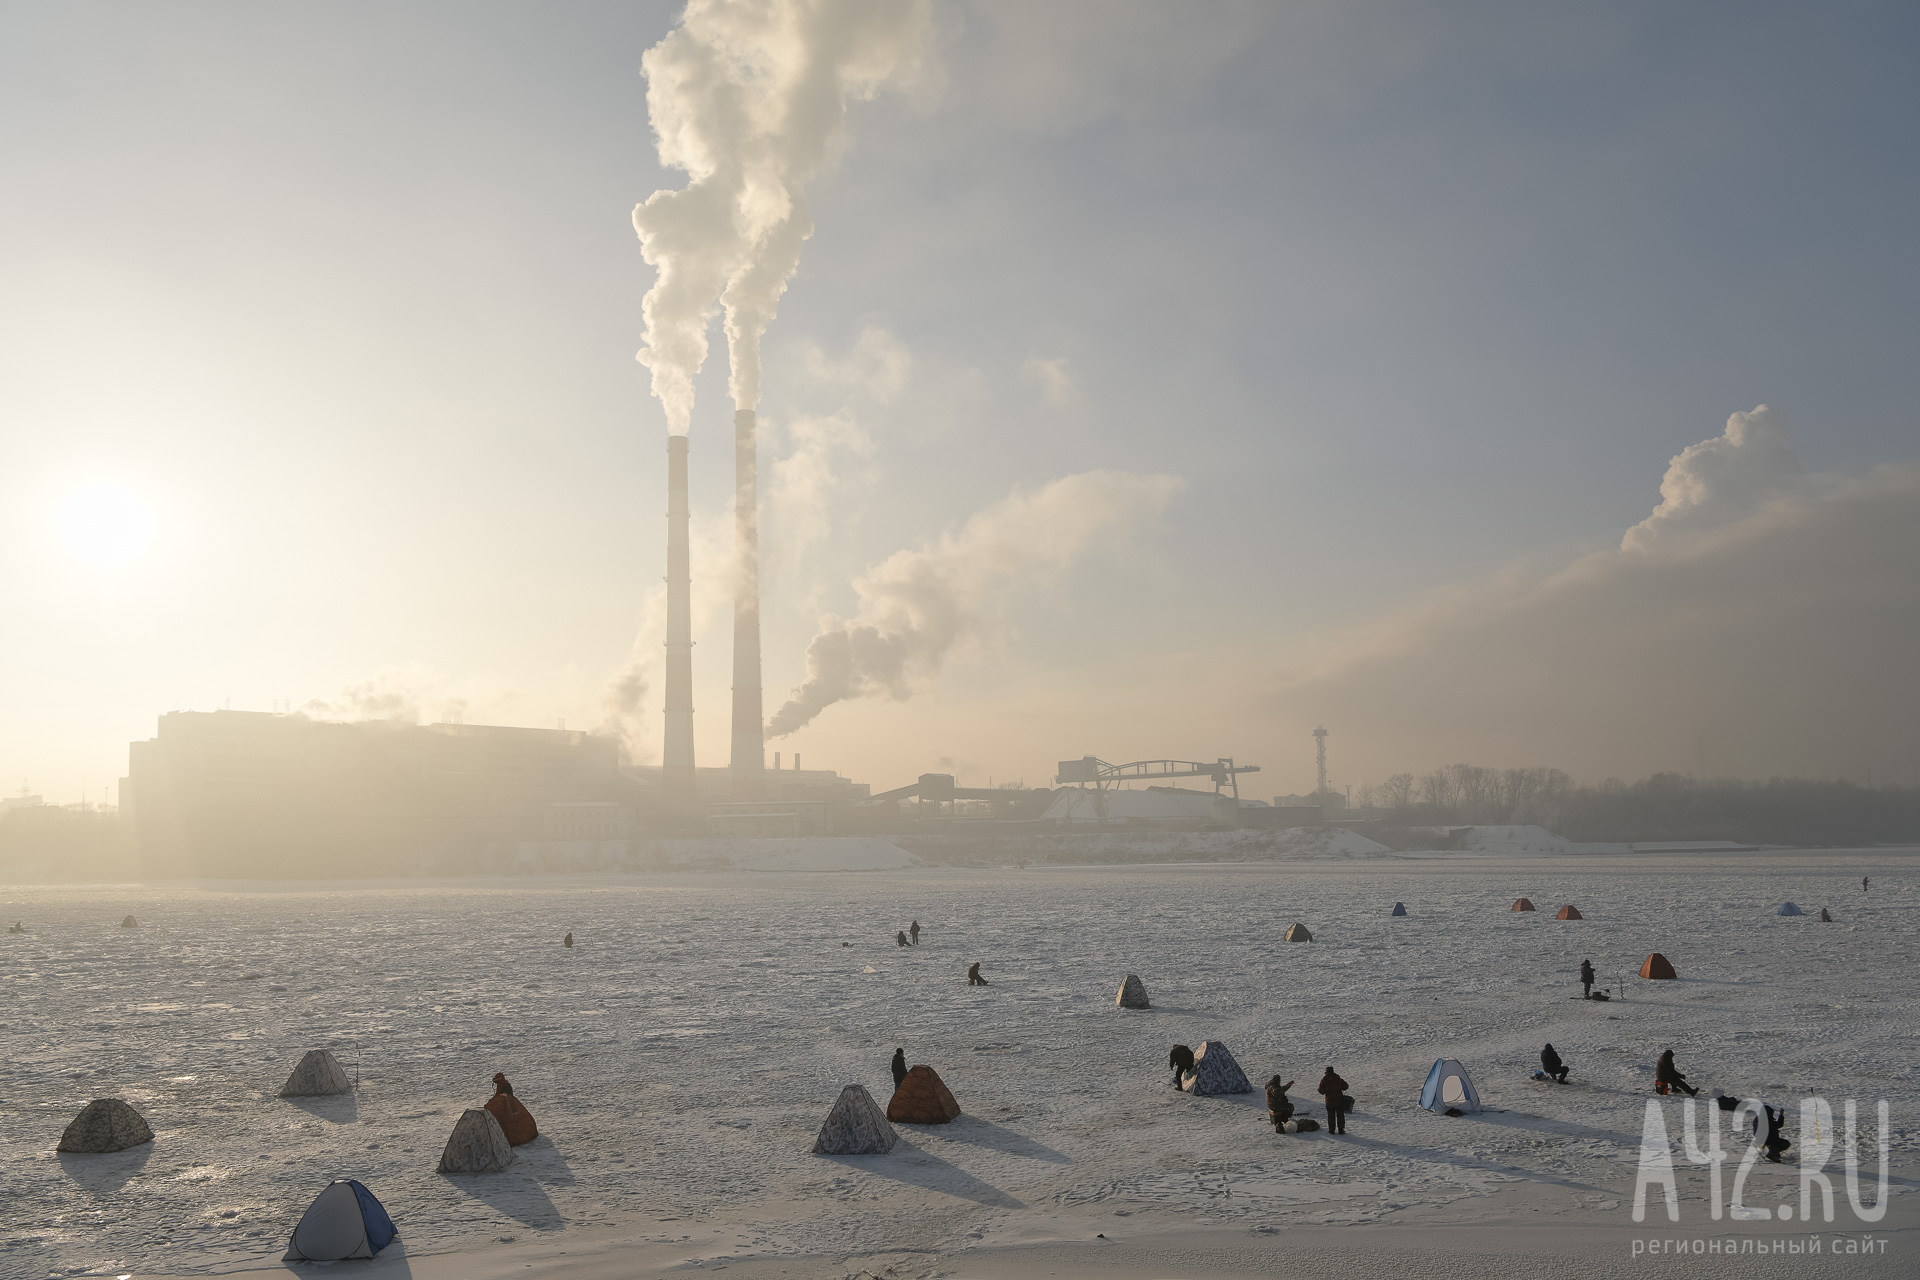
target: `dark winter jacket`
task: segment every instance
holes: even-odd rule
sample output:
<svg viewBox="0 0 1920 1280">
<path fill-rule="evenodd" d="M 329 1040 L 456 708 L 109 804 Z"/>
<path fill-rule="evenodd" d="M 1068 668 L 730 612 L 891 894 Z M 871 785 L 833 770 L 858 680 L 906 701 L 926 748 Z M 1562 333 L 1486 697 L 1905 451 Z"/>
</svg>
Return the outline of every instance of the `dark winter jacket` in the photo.
<svg viewBox="0 0 1920 1280">
<path fill-rule="evenodd" d="M 1676 1069 L 1672 1050 L 1666 1050 L 1659 1058 L 1656 1067 L 1656 1082 L 1671 1086 L 1685 1083 L 1686 1077 Z"/>
<path fill-rule="evenodd" d="M 1317 1092 L 1325 1098 L 1329 1106 L 1337 1106 L 1344 1097 L 1349 1085 L 1329 1067 L 1321 1079 L 1317 1087 Z"/>
<path fill-rule="evenodd" d="M 902 1081 L 908 1073 L 908 1069 L 902 1048 L 897 1048 L 890 1064 L 893 1078 L 897 1089 Z"/>
<path fill-rule="evenodd" d="M 1564 1066 L 1562 1059 L 1552 1045 L 1548 1042 L 1540 1053 L 1540 1061 L 1545 1072 L 1550 1075 L 1556 1074 L 1562 1070 Z"/>
<path fill-rule="evenodd" d="M 1283 1123 L 1293 1116 L 1295 1108 L 1287 1094 L 1294 1082 L 1290 1081 L 1282 1083 L 1276 1074 L 1265 1086 L 1266 1101 L 1270 1117 L 1275 1124 Z"/>
<path fill-rule="evenodd" d="M 1192 1070 L 1195 1062 L 1194 1054 L 1190 1047 L 1182 1044 L 1176 1044 L 1171 1049 L 1168 1061 L 1169 1068 L 1177 1072 L 1184 1072 Z"/>
</svg>

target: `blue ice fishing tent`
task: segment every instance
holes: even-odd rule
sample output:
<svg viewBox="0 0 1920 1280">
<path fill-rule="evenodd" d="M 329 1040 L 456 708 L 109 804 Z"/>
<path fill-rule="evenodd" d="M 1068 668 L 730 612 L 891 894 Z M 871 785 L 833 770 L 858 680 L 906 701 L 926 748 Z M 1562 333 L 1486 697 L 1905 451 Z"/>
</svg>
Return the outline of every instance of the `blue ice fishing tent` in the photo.
<svg viewBox="0 0 1920 1280">
<path fill-rule="evenodd" d="M 1779 916 L 1799 916 L 1804 915 L 1802 911 L 1795 903 L 1788 901 L 1783 904 L 1778 910 L 1776 914 Z"/>
<path fill-rule="evenodd" d="M 371 1258 L 394 1239 L 398 1232 L 388 1214 L 371 1192 L 357 1180 L 336 1180 L 318 1195 L 295 1229 L 283 1261 L 329 1261 L 354 1258 Z"/>
<path fill-rule="evenodd" d="M 1403 902 L 1396 902 L 1390 914 L 1395 917 L 1403 917 L 1409 915 Z"/>
<path fill-rule="evenodd" d="M 1444 1111 L 1450 1108 L 1466 1113 L 1478 1113 L 1481 1109 L 1477 1092 L 1463 1065 L 1455 1059 L 1442 1059 L 1436 1061 L 1430 1071 L 1421 1095 L 1420 1106 L 1431 1111 Z"/>
</svg>

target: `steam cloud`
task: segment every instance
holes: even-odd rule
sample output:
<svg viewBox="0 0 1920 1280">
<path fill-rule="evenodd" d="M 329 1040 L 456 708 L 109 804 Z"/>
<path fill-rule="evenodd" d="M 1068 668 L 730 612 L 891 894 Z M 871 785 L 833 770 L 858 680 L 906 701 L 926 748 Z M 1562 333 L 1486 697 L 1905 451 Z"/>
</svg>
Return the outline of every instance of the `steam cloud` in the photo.
<svg viewBox="0 0 1920 1280">
<path fill-rule="evenodd" d="M 1672 543 L 1680 535 L 1720 526 L 1752 513 L 1762 502 L 1794 493 L 1804 481 L 1800 465 L 1790 446 L 1785 417 L 1763 404 L 1750 411 L 1731 414 L 1722 435 L 1689 446 L 1671 460 L 1661 485 L 1662 502 L 1647 519 L 1627 531 L 1621 546 L 1627 551 L 1646 551 Z"/>
<path fill-rule="evenodd" d="M 643 303 L 646 347 L 636 357 L 648 366 L 672 434 L 687 432 L 694 400 L 694 379 L 708 352 L 707 328 L 718 306 L 725 305 L 734 405 L 752 410 L 759 400 L 760 343 L 814 228 L 805 188 L 834 158 L 844 138 L 847 103 L 917 82 L 928 63 L 932 34 L 931 0 L 689 0 L 680 25 L 643 56 L 648 108 L 662 165 L 688 173 L 686 189 L 657 191 L 633 212 L 645 259 L 659 274 Z"/>
<path fill-rule="evenodd" d="M 1063 477 L 1032 493 L 1015 492 L 931 545 L 894 554 L 854 582 L 860 605 L 852 620 L 828 615 L 807 650 L 807 679 L 768 724 L 769 736 L 781 737 L 799 730 L 834 702 L 882 694 L 900 700 L 911 696 L 917 681 L 936 674 L 955 647 L 984 638 L 999 623 L 998 606 L 1009 588 L 1043 586 L 1109 535 L 1162 510 L 1184 482 L 1174 476 L 1096 471 Z"/>
</svg>

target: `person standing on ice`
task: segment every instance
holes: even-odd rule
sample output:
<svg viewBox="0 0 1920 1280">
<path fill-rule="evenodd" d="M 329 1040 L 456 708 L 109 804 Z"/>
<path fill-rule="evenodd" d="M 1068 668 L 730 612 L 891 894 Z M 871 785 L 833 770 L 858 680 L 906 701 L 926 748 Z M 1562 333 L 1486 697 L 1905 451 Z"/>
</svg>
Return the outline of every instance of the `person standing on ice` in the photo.
<svg viewBox="0 0 1920 1280">
<path fill-rule="evenodd" d="M 1328 1118 L 1328 1130 L 1330 1134 L 1345 1134 L 1345 1116 L 1348 1106 L 1346 1092 L 1349 1086 L 1329 1064 L 1316 1089 L 1325 1099 Z"/>
<path fill-rule="evenodd" d="M 1863 875 L 1862 880 L 1863 893 L 1868 892 L 1869 882 L 1869 877 Z"/>
<path fill-rule="evenodd" d="M 1696 1096 L 1699 1091 L 1687 1083 L 1686 1076 L 1678 1071 L 1674 1061 L 1674 1051 L 1669 1047 L 1661 1054 L 1656 1066 L 1656 1091 L 1663 1094 L 1683 1090 L 1690 1096 Z"/>
<path fill-rule="evenodd" d="M 1175 1044 L 1169 1052 L 1168 1064 L 1173 1073 L 1172 1086 L 1177 1089 L 1181 1087 L 1183 1075 L 1194 1068 L 1195 1057 L 1190 1047 L 1183 1044 Z"/>
<path fill-rule="evenodd" d="M 1294 1116 L 1295 1107 L 1287 1096 L 1289 1090 L 1293 1087 L 1294 1081 L 1281 1082 L 1277 1073 L 1266 1083 L 1265 1092 L 1269 1117 L 1277 1133 L 1282 1131 L 1283 1125 Z"/>
<path fill-rule="evenodd" d="M 903 1048 L 897 1047 L 890 1064 L 896 1091 L 908 1073 L 908 1068 L 905 1058 Z"/>
<path fill-rule="evenodd" d="M 1559 1083 L 1566 1084 L 1569 1069 L 1549 1041 L 1540 1052 L 1540 1059 L 1544 1074 L 1549 1078 Z"/>
<path fill-rule="evenodd" d="M 911 923 L 910 930 L 911 944 L 917 946 L 919 935 L 921 931 L 921 927 L 916 919 Z"/>
<path fill-rule="evenodd" d="M 1583 999 L 1591 999 L 1592 986 L 1595 980 L 1595 972 L 1589 959 L 1583 959 L 1580 968 L 1580 980 L 1583 986 Z"/>
<path fill-rule="evenodd" d="M 975 962 L 970 965 L 967 973 L 968 985 L 989 985 L 988 981 L 979 974 L 981 962 Z"/>
</svg>

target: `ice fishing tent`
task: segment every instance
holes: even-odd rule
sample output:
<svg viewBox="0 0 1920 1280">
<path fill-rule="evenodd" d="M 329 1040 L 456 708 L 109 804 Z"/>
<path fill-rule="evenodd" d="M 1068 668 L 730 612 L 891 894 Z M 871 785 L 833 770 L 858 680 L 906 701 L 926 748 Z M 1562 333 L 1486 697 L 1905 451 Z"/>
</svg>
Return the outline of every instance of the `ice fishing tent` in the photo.
<svg viewBox="0 0 1920 1280">
<path fill-rule="evenodd" d="M 1652 953 L 1647 958 L 1640 970 L 1640 975 L 1643 979 L 1658 980 L 1676 980 L 1677 975 L 1671 963 L 1660 953 Z"/>
<path fill-rule="evenodd" d="M 354 1258 L 370 1258 L 391 1242 L 397 1233 L 391 1218 L 370 1191 L 357 1180 L 334 1181 L 318 1195 L 294 1230 L 283 1261 L 330 1261 Z"/>
<path fill-rule="evenodd" d="M 133 915 L 129 914 L 124 917 L 121 923 L 121 927 L 126 928 L 135 928 L 139 927 L 137 919 Z"/>
<path fill-rule="evenodd" d="M 1450 1108 L 1466 1113 L 1478 1113 L 1481 1107 L 1477 1092 L 1463 1065 L 1458 1060 L 1442 1059 L 1433 1064 L 1421 1095 L 1420 1106 L 1431 1111 L 1444 1111 Z"/>
<path fill-rule="evenodd" d="M 1193 1068 L 1183 1075 L 1181 1085 L 1183 1089 L 1197 1096 L 1246 1093 L 1253 1092 L 1252 1085 L 1228 1048 L 1222 1042 L 1204 1041 L 1196 1053 Z"/>
<path fill-rule="evenodd" d="M 504 1132 L 491 1112 L 480 1108 L 464 1110 L 455 1126 L 444 1149 L 437 1171 L 443 1174 L 477 1174 L 503 1172 L 517 1158 Z"/>
<path fill-rule="evenodd" d="M 814 1154 L 885 1154 L 897 1143 L 897 1135 L 883 1112 L 864 1086 L 856 1083 L 844 1087 L 820 1130 L 813 1148 Z"/>
<path fill-rule="evenodd" d="M 1556 920 L 1584 920 L 1582 913 L 1574 905 L 1562 905 L 1556 914 Z"/>
<path fill-rule="evenodd" d="M 1288 928 L 1284 936 L 1284 940 L 1290 942 L 1313 942 L 1313 936 L 1304 924 L 1297 922 Z"/>
<path fill-rule="evenodd" d="M 1126 975 L 1119 989 L 1116 1000 L 1116 1005 L 1123 1008 L 1142 1009 L 1150 1007 L 1147 991 L 1141 979 L 1136 975 L 1131 973 Z"/>
<path fill-rule="evenodd" d="M 1403 902 L 1396 902 L 1390 914 L 1392 916 L 1401 917 L 1409 915 Z"/>
<path fill-rule="evenodd" d="M 307 1052 L 293 1070 L 280 1092 L 281 1097 L 327 1096 L 353 1092 L 353 1083 L 346 1071 L 330 1051 L 316 1048 Z"/>
<path fill-rule="evenodd" d="M 1510 910 L 1514 912 L 1531 912 L 1536 910 L 1534 905 L 1528 898 L 1522 897 L 1515 901 Z"/>
<path fill-rule="evenodd" d="M 1783 904 L 1778 910 L 1776 914 L 1780 916 L 1800 916 L 1804 914 L 1802 911 L 1795 903 L 1788 901 Z"/>
<path fill-rule="evenodd" d="M 118 1098 L 104 1098 L 90 1101 L 67 1126 L 57 1146 L 57 1151 L 70 1153 L 103 1154 L 121 1151 L 153 1141 L 154 1136 L 148 1124 L 131 1105 Z"/>
<path fill-rule="evenodd" d="M 527 1109 L 511 1091 L 501 1091 L 489 1098 L 484 1105 L 500 1126 L 510 1145 L 516 1147 L 532 1141 L 538 1137 L 538 1126 Z"/>
<path fill-rule="evenodd" d="M 890 1122 L 914 1124 L 946 1124 L 959 1117 L 961 1110 L 955 1098 L 932 1068 L 922 1064 L 913 1066 L 897 1088 L 886 1109 L 885 1118 Z"/>
</svg>

